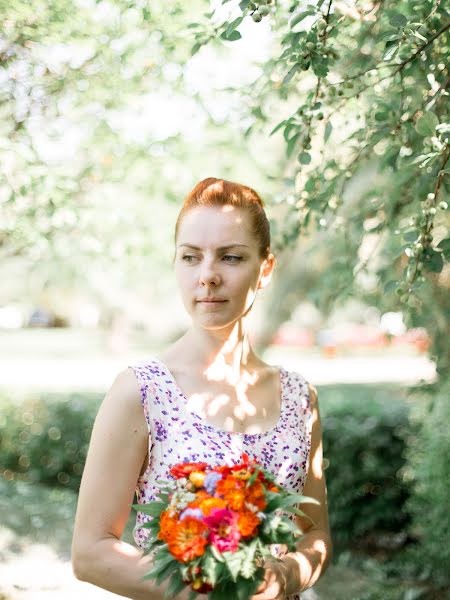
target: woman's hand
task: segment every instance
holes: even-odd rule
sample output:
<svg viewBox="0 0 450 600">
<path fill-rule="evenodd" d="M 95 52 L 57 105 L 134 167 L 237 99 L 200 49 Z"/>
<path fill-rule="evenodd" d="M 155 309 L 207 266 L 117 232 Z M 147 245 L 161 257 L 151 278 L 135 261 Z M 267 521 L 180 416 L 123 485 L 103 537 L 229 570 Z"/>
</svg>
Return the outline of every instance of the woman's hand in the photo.
<svg viewBox="0 0 450 600">
<path fill-rule="evenodd" d="M 265 568 L 265 575 L 264 580 L 257 589 L 256 594 L 251 597 L 250 600 L 285 600 L 289 573 L 289 566 L 282 560 L 274 557 L 267 559 L 264 566 Z"/>
</svg>

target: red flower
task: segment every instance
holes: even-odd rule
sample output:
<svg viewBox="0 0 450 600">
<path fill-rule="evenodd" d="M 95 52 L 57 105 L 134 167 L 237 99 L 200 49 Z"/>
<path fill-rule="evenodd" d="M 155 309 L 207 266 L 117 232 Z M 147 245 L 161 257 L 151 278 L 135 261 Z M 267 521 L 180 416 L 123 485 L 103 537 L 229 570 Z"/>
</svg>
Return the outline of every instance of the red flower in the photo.
<svg viewBox="0 0 450 600">
<path fill-rule="evenodd" d="M 208 466 L 208 464 L 204 462 L 191 463 L 187 462 L 185 463 L 180 463 L 176 464 L 170 469 L 170 473 L 176 478 L 174 479 L 179 479 L 185 477 L 189 477 L 190 473 L 196 471 L 205 471 Z"/>
</svg>

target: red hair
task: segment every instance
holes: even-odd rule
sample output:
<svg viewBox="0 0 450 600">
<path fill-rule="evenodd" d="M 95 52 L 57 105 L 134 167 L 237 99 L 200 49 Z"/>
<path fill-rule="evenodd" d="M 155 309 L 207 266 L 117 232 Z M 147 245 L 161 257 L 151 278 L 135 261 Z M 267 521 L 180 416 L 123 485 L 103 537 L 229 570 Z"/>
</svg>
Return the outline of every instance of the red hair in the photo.
<svg viewBox="0 0 450 600">
<path fill-rule="evenodd" d="M 270 251 L 270 226 L 264 208 L 264 202 L 255 190 L 242 184 L 226 180 L 209 177 L 199 182 L 185 198 L 175 226 L 175 244 L 177 239 L 180 224 L 185 213 L 198 206 L 223 206 L 228 205 L 247 210 L 250 215 L 253 233 L 258 242 L 260 258 L 266 259 Z"/>
</svg>

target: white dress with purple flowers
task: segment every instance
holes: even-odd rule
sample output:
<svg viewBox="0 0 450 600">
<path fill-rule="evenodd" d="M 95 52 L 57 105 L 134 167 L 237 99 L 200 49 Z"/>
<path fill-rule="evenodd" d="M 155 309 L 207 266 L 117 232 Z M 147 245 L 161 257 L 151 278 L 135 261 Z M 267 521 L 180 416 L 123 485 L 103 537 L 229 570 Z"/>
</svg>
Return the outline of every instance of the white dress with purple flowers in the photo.
<svg viewBox="0 0 450 600">
<path fill-rule="evenodd" d="M 229 432 L 207 423 L 202 417 L 187 409 L 187 400 L 167 366 L 155 357 L 130 365 L 138 381 L 141 393 L 141 400 L 149 433 L 148 447 L 149 463 L 145 472 L 139 477 L 136 487 L 137 502 L 143 504 L 155 499 L 158 491 L 156 480 L 168 478 L 171 465 L 182 462 L 206 462 L 211 465 L 240 463 L 242 451 L 247 453 L 250 458 L 256 460 L 276 476 L 276 482 L 295 493 L 302 493 L 308 470 L 310 453 L 312 420 L 308 384 L 307 380 L 296 371 L 288 371 L 279 365 L 281 386 L 281 412 L 277 424 L 269 430 L 256 434 Z M 145 549 L 149 530 L 141 527 L 150 517 L 141 512 L 137 512 L 134 538 L 137 545 Z M 271 550 L 274 557 L 281 554 L 281 545 L 272 544 Z M 288 596 L 288 600 L 300 600 L 300 596 L 296 594 Z M 293 520 L 295 515 L 289 515 Z"/>
</svg>

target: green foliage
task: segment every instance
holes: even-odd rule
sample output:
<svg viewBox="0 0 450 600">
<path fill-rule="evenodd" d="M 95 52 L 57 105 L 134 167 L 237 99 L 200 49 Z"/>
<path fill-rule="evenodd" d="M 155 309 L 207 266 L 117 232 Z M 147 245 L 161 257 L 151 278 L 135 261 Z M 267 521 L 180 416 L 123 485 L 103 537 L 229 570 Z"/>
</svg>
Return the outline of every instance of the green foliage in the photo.
<svg viewBox="0 0 450 600">
<path fill-rule="evenodd" d="M 447 381 L 435 391 L 434 387 L 419 389 L 414 395 L 414 399 L 411 420 L 420 426 L 415 434 L 408 437 L 407 453 L 408 463 L 404 474 L 412 486 L 413 493 L 406 503 L 406 508 L 412 515 L 411 533 L 419 539 L 420 544 L 410 549 L 411 556 L 422 572 L 422 576 L 433 581 L 437 585 L 450 586 L 450 548 L 448 542 L 450 538 L 450 521 L 448 517 L 448 500 L 450 496 L 450 436 L 449 432 L 450 414 L 450 382 Z"/>
<path fill-rule="evenodd" d="M 401 476 L 401 470 L 404 465 L 405 436 L 409 433 L 407 405 L 394 392 L 380 391 L 370 394 L 370 389 L 347 386 L 342 386 L 338 391 L 334 388 L 329 393 L 325 387 L 320 393 L 324 407 L 322 420 L 323 432 L 324 456 L 328 465 L 326 473 L 331 530 L 337 550 L 354 545 L 366 538 L 378 533 L 404 531 L 409 522 L 409 516 L 404 505 L 410 491 Z"/>
<path fill-rule="evenodd" d="M 20 401 L 3 396 L 0 399 L 0 469 L 5 480 L 12 476 L 16 479 L 31 483 L 41 483 L 66 487 L 78 492 L 93 423 L 100 401 L 99 395 L 88 395 L 72 394 L 67 396 L 47 395 L 43 397 L 35 396 Z"/>
<path fill-rule="evenodd" d="M 390 1 L 352 9 L 330 1 L 306 5 L 276 3 L 266 14 L 281 46 L 274 46 L 272 57 L 263 66 L 264 74 L 258 79 L 258 92 L 238 90 L 250 108 L 249 114 L 253 119 L 251 132 L 263 131 L 267 136 L 282 132 L 286 145 L 286 155 L 284 196 L 290 213 L 284 224 L 283 245 L 290 245 L 320 230 L 327 230 L 323 245 L 330 250 L 314 292 L 316 305 L 327 313 L 339 302 L 351 295 L 387 310 L 402 310 L 409 326 L 426 326 L 433 340 L 432 354 L 441 375 L 450 373 L 449 351 L 441 352 L 449 327 L 449 317 L 445 306 L 436 303 L 435 289 L 448 289 L 448 259 L 442 250 L 441 241 L 448 239 L 449 221 L 448 207 L 450 147 L 449 143 L 450 117 L 447 98 L 450 57 L 450 13 L 445 3 L 413 0 Z M 260 3 L 244 3 L 240 5 L 244 17 L 252 16 Z M 369 255 L 361 250 L 375 237 L 377 242 Z M 440 311 L 440 318 L 433 324 L 428 317 L 431 310 Z M 229 24 L 226 18 L 217 31 L 226 31 Z"/>
</svg>

